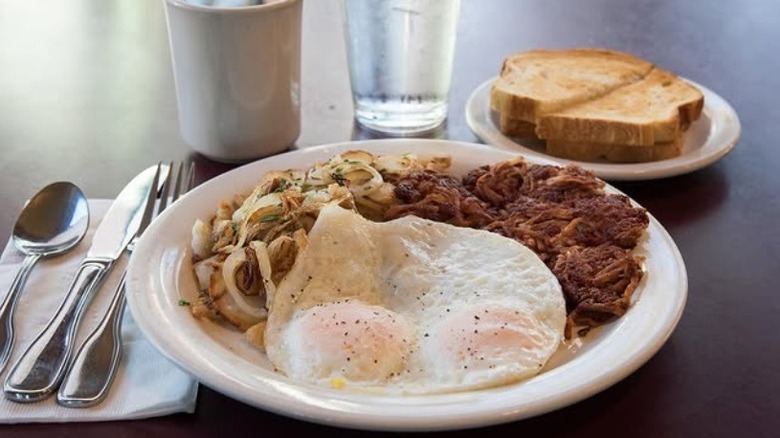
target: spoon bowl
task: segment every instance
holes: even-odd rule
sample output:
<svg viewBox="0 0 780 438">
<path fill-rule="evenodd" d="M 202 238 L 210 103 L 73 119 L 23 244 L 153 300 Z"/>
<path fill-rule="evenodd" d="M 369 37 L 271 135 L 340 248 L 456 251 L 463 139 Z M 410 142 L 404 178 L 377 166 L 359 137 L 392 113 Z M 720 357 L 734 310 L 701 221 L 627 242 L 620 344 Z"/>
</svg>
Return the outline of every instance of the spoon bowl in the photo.
<svg viewBox="0 0 780 438">
<path fill-rule="evenodd" d="M 85 234 L 89 224 L 89 214 L 87 201 L 82 191 L 72 183 L 66 182 L 56 182 L 47 186 L 37 193 L 28 203 L 22 211 L 15 225 L 12 238 L 15 245 L 18 249 L 27 255 L 36 254 L 43 256 L 49 256 L 62 253 L 72 248 L 81 241 Z"/>
<path fill-rule="evenodd" d="M 89 210 L 87 200 L 80 188 L 69 182 L 55 182 L 41 189 L 25 206 L 15 224 L 12 237 L 13 244 L 26 256 L 10 287 L 0 307 L 0 373 L 4 369 L 11 352 L 14 341 L 13 314 L 17 300 L 33 267 L 40 258 L 61 254 L 74 248 L 85 237 L 89 224 Z"/>
</svg>

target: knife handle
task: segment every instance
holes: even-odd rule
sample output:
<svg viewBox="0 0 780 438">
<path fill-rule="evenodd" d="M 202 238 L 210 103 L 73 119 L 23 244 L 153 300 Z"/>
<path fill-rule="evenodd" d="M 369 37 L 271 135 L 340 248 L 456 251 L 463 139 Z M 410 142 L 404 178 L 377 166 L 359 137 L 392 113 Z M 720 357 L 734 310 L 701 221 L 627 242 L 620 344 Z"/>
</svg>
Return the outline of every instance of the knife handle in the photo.
<svg viewBox="0 0 780 438">
<path fill-rule="evenodd" d="M 102 281 L 113 261 L 100 259 L 85 259 L 77 272 L 62 304 L 44 329 L 31 344 L 12 368 L 4 383 L 4 395 L 10 401 L 26 403 L 40 401 L 53 394 L 62 379 L 73 350 L 76 338 L 78 324 L 94 292 Z"/>
<path fill-rule="evenodd" d="M 116 289 L 111 303 L 106 313 L 98 326 L 87 339 L 78 351 L 59 388 L 57 395 L 57 403 L 63 406 L 73 408 L 84 408 L 96 405 L 106 398 L 113 381 L 122 355 L 121 326 L 125 304 L 125 271 Z"/>
</svg>

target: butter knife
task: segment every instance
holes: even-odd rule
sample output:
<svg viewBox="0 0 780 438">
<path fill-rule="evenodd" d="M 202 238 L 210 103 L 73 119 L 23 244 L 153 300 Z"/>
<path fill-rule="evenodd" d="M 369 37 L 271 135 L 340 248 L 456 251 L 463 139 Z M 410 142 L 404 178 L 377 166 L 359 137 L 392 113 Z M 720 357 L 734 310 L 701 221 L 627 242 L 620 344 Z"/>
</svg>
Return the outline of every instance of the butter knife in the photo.
<svg viewBox="0 0 780 438">
<path fill-rule="evenodd" d="M 76 273 L 62 304 L 43 330 L 16 362 L 4 381 L 4 395 L 10 401 L 27 403 L 43 400 L 55 392 L 63 377 L 73 352 L 79 322 L 94 293 L 136 232 L 140 224 L 148 192 L 152 187 L 157 165 L 146 169 L 129 182 L 117 197 L 94 233 L 91 247 Z M 168 167 L 163 165 L 162 174 L 167 175 Z"/>
</svg>

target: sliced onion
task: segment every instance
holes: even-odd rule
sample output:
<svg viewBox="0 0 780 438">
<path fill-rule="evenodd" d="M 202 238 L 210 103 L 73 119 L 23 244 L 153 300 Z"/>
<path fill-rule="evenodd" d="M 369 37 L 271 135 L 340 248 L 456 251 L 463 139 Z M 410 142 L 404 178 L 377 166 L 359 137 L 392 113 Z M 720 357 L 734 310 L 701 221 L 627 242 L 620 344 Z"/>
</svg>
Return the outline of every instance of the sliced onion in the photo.
<svg viewBox="0 0 780 438">
<path fill-rule="evenodd" d="M 260 297 L 253 297 L 245 296 L 239 289 L 235 280 L 235 272 L 241 265 L 247 261 L 243 248 L 238 248 L 231 252 L 224 262 L 222 269 L 222 273 L 227 291 L 242 311 L 255 318 L 262 319 L 267 317 L 267 312 Z"/>
<path fill-rule="evenodd" d="M 340 156 L 342 161 L 355 162 L 359 162 L 363 164 L 370 165 L 374 162 L 376 157 L 372 154 L 366 151 L 362 150 L 352 150 L 344 152 Z"/>
<path fill-rule="evenodd" d="M 257 212 L 261 209 L 281 204 L 281 200 L 280 193 L 260 194 L 262 193 L 254 193 L 246 198 L 246 199 L 241 207 L 235 211 L 232 217 L 233 222 L 240 223 L 246 222 Z"/>
<path fill-rule="evenodd" d="M 422 167 L 419 162 L 416 155 L 408 154 L 403 154 L 399 155 L 385 155 L 378 157 L 375 161 L 375 165 L 378 170 L 392 174 L 403 174 L 415 170 L 422 170 Z"/>
<path fill-rule="evenodd" d="M 212 243 L 211 252 L 229 253 L 231 250 L 226 248 L 231 246 L 235 235 L 232 225 L 231 219 L 224 219 L 222 220 L 214 220 L 212 223 L 210 238 Z"/>
<path fill-rule="evenodd" d="M 279 193 L 272 193 L 258 197 L 251 197 L 247 199 L 242 207 L 234 213 L 233 220 L 238 224 L 238 239 L 235 247 L 242 247 L 246 242 L 250 228 L 247 224 L 254 219 L 258 220 L 268 216 L 278 215 L 282 213 L 282 199 Z"/>
<path fill-rule="evenodd" d="M 312 168 L 307 172 L 306 177 L 305 183 L 313 188 L 320 188 L 327 185 L 323 182 L 322 172 L 323 166 L 317 166 Z"/>
<path fill-rule="evenodd" d="M 269 308 L 276 290 L 276 286 L 272 280 L 272 269 L 267 246 L 263 241 L 250 241 L 249 246 L 255 253 L 258 261 L 261 278 L 264 286 L 266 298 L 265 308 Z"/>
<path fill-rule="evenodd" d="M 354 165 L 354 166 L 345 176 L 350 183 L 348 186 L 351 192 L 357 197 L 367 196 L 380 188 L 384 181 L 380 173 L 376 169 L 371 166 L 363 164 Z M 360 184 L 353 184 L 353 180 L 350 176 L 362 171 L 366 172 L 370 175 L 370 179 Z"/>
<path fill-rule="evenodd" d="M 387 183 L 382 183 L 379 188 L 371 193 L 368 197 L 373 201 L 383 205 L 387 206 L 394 202 L 395 198 L 394 190 L 395 188 L 393 184 Z"/>
<path fill-rule="evenodd" d="M 380 187 L 383 182 L 383 179 L 380 173 L 370 165 L 356 161 L 341 161 L 339 162 L 329 162 L 322 170 L 322 174 L 323 182 L 330 184 L 339 182 L 334 175 L 341 176 L 341 182 L 345 181 L 347 186 L 354 196 L 363 196 L 367 195 Z"/>
</svg>

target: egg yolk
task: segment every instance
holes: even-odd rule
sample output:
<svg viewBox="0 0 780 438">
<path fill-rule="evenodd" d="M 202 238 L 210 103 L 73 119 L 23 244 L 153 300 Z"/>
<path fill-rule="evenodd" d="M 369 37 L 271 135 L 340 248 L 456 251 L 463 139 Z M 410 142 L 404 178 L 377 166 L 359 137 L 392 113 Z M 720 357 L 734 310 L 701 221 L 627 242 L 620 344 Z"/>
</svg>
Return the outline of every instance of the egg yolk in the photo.
<svg viewBox="0 0 780 438">
<path fill-rule="evenodd" d="M 305 377 L 340 382 L 333 387 L 343 387 L 343 381 L 385 382 L 405 369 L 411 346 L 413 333 L 410 325 L 399 315 L 382 307 L 366 304 L 359 301 L 349 300 L 318 305 L 305 310 L 292 323 L 289 329 L 287 341 L 291 357 L 295 359 L 288 373 L 295 377 Z"/>
<path fill-rule="evenodd" d="M 510 369 L 515 376 L 534 373 L 544 366 L 550 345 L 557 346 L 554 333 L 540 324 L 533 314 L 522 308 L 495 307 L 471 308 L 458 311 L 447 317 L 434 327 L 425 338 L 430 359 L 436 364 L 440 372 L 474 376 L 476 371 L 495 373 Z"/>
</svg>

